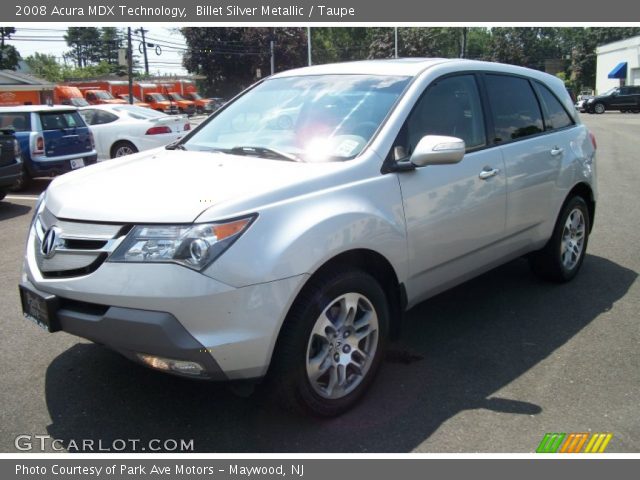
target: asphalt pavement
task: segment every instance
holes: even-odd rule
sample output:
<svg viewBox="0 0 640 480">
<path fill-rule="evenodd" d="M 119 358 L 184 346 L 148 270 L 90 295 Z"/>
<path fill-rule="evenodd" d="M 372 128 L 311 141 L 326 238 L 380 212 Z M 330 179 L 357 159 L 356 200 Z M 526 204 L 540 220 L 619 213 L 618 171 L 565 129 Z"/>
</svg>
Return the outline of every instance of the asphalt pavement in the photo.
<svg viewBox="0 0 640 480">
<path fill-rule="evenodd" d="M 608 452 L 640 452 L 640 287 L 637 280 L 640 262 L 640 115 L 611 113 L 582 117 L 597 138 L 600 198 L 587 256 L 578 278 L 566 285 L 546 284 L 530 274 L 526 261 L 519 259 L 421 304 L 410 311 L 400 339 L 394 343 L 379 376 L 361 404 L 341 418 L 326 420 L 294 416 L 279 410 L 260 395 L 237 396 L 224 385 L 195 382 L 169 376 L 140 367 L 105 348 L 61 332 L 49 335 L 22 317 L 17 289 L 26 234 L 37 194 L 49 183 L 40 179 L 29 192 L 9 196 L 0 207 L 0 452 L 14 452 L 16 435 L 49 435 L 65 444 L 90 439 L 108 444 L 115 439 L 191 439 L 198 452 L 534 452 L 546 432 L 612 432 Z"/>
</svg>

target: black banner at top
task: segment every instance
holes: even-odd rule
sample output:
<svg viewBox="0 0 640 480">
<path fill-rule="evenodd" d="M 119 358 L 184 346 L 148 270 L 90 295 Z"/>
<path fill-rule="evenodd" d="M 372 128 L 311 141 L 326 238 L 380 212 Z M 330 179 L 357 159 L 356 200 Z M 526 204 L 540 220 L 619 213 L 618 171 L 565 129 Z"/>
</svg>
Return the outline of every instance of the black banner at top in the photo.
<svg viewBox="0 0 640 480">
<path fill-rule="evenodd" d="M 592 23 L 599 22 L 640 22 L 640 3 L 618 1 L 604 5 L 590 0 L 575 1 L 540 0 L 532 1 L 494 0 L 458 0 L 453 2 L 404 0 L 396 0 L 389 2 L 366 0 L 155 0 L 58 0 L 54 2 L 41 0 L 17 0 L 5 6 L 2 18 L 5 23 L 36 22 L 94 23 L 99 22 L 193 22 L 222 23 L 226 22 L 245 23 L 339 23 L 408 22 L 412 23 L 429 22 L 515 22 L 526 23 L 559 22 L 567 23 L 572 22 Z"/>
</svg>

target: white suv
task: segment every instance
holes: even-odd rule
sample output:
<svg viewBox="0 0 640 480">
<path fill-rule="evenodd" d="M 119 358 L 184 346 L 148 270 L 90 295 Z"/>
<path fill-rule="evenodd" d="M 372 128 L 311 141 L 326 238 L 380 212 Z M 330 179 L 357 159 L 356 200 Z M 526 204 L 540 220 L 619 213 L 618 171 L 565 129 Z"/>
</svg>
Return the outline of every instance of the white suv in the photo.
<svg viewBox="0 0 640 480">
<path fill-rule="evenodd" d="M 324 416 L 340 414 L 357 401 L 378 371 L 388 338 L 396 330 L 405 311 L 425 299 L 516 257 L 527 255 L 535 272 L 555 281 L 568 281 L 577 273 L 584 258 L 595 209 L 595 140 L 579 120 L 561 80 L 544 73 L 508 65 L 448 59 L 401 59 L 324 65 L 283 72 L 261 81 L 231 101 L 178 143 L 67 174 L 53 181 L 38 204 L 29 234 L 20 289 L 25 315 L 50 331 L 62 330 L 98 342 L 152 368 L 197 379 L 238 380 L 263 378 L 285 403 Z"/>
</svg>

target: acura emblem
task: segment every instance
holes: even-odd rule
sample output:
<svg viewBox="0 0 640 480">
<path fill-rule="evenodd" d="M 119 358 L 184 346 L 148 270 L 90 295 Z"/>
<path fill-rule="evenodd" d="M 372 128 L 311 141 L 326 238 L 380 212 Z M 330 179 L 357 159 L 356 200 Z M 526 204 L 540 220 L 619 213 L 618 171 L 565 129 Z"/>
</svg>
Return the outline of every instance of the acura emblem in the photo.
<svg viewBox="0 0 640 480">
<path fill-rule="evenodd" d="M 43 238 L 41 246 L 41 251 L 42 255 L 46 258 L 51 258 L 55 255 L 57 247 L 61 244 L 61 237 L 60 239 L 61 230 L 57 226 L 53 226 L 47 230 Z"/>
</svg>

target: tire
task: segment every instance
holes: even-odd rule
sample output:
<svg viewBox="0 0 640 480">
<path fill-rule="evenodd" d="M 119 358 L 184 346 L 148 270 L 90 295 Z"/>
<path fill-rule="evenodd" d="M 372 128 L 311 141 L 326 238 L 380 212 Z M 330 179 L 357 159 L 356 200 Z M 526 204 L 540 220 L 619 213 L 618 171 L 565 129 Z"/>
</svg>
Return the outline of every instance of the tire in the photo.
<svg viewBox="0 0 640 480">
<path fill-rule="evenodd" d="M 2 189 L 0 189 L 0 201 L 1 201 L 6 197 L 7 193 L 8 192 Z"/>
<path fill-rule="evenodd" d="M 18 181 L 12 186 L 7 191 L 14 192 L 19 192 L 27 189 L 31 184 L 31 178 L 25 169 L 23 164 L 21 175 Z"/>
<path fill-rule="evenodd" d="M 575 277 L 583 262 L 587 247 L 591 222 L 587 205 L 584 199 L 578 195 L 569 199 L 562 208 L 553 231 L 552 236 L 544 248 L 530 255 L 529 259 L 530 267 L 535 274 L 544 279 L 561 283 L 569 281 Z"/>
<path fill-rule="evenodd" d="M 601 114 L 605 113 L 606 109 L 605 105 L 602 103 L 599 102 L 593 105 L 593 111 L 597 114 Z"/>
<path fill-rule="evenodd" d="M 128 141 L 117 141 L 111 148 L 110 155 L 112 159 L 115 158 L 137 153 L 138 151 L 137 147 Z"/>
<path fill-rule="evenodd" d="M 357 403 L 374 379 L 383 357 L 389 330 L 389 310 L 387 297 L 377 281 L 365 271 L 344 268 L 332 270 L 311 279 L 295 301 L 283 326 L 277 344 L 266 385 L 275 399 L 284 409 L 326 417 L 336 416 L 345 412 Z"/>
</svg>

